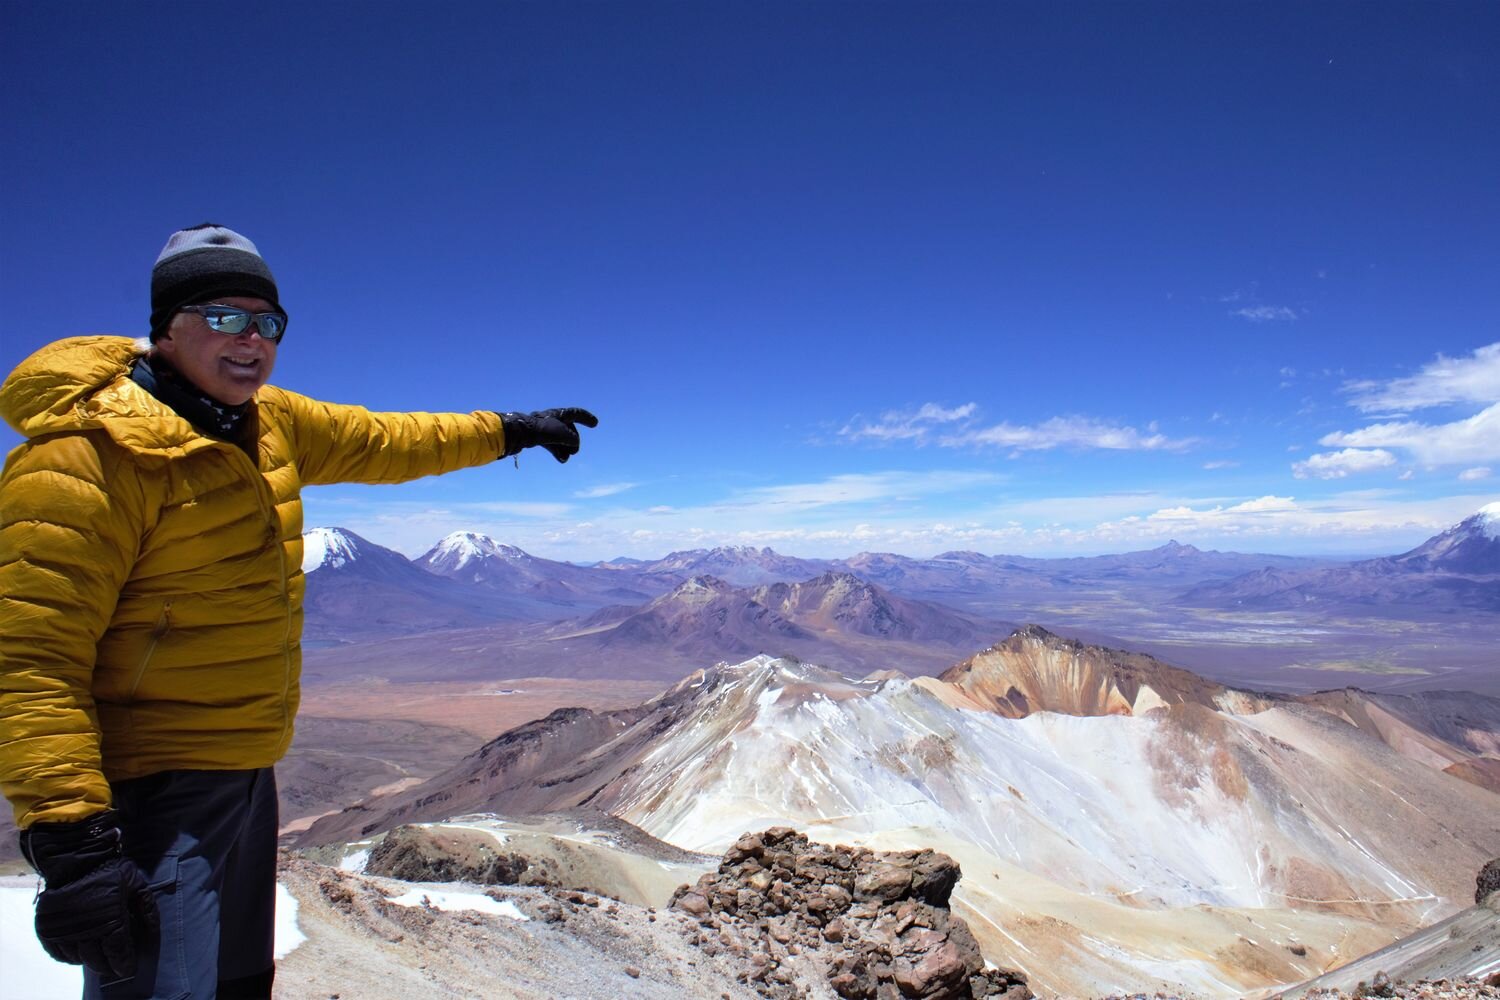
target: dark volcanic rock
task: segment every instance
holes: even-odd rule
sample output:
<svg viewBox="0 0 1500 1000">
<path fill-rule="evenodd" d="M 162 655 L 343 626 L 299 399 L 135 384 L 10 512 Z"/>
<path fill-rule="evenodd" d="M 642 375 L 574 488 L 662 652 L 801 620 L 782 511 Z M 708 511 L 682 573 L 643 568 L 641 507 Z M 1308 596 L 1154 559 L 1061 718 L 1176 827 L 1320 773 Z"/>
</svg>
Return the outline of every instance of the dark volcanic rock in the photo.
<svg viewBox="0 0 1500 1000">
<path fill-rule="evenodd" d="M 785 1000 L 803 995 L 786 965 L 796 956 L 811 957 L 837 996 L 854 1000 L 973 1000 L 986 997 L 1027 1000 L 1033 996 L 1021 972 L 988 968 L 968 925 L 949 910 L 949 897 L 961 874 L 953 859 L 933 851 L 876 852 L 863 848 L 817 844 L 788 827 L 743 835 L 726 853 L 718 871 L 677 890 L 670 905 L 699 922 L 698 943 L 750 956 L 743 978 L 765 996 Z"/>
<path fill-rule="evenodd" d="M 1476 886 L 1475 903 L 1482 905 L 1490 894 L 1500 890 L 1500 857 L 1488 862 L 1481 870 L 1476 879 Z"/>
</svg>

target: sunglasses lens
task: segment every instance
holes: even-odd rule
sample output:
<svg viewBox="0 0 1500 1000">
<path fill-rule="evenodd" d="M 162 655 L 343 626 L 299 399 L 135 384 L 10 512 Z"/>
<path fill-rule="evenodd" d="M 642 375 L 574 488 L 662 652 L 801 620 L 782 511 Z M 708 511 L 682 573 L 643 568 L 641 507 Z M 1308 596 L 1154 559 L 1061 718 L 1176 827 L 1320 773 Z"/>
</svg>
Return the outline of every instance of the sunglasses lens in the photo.
<svg viewBox="0 0 1500 1000">
<path fill-rule="evenodd" d="M 286 328 L 286 317 L 278 313 L 263 313 L 256 317 L 257 327 L 260 335 L 263 339 L 275 341 L 280 339 Z"/>
<path fill-rule="evenodd" d="M 218 332 L 230 335 L 236 335 L 243 332 L 249 325 L 252 317 L 250 313 L 242 310 L 223 308 L 203 311 L 203 317 L 210 328 Z"/>
</svg>

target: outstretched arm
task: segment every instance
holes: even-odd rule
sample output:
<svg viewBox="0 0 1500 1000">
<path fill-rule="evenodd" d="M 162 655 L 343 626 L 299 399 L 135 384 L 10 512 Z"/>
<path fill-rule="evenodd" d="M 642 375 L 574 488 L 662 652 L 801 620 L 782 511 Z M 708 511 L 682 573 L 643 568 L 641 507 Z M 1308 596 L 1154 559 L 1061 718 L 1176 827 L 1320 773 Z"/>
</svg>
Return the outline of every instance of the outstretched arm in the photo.
<svg viewBox="0 0 1500 1000">
<path fill-rule="evenodd" d="M 342 482 L 395 483 L 489 463 L 530 446 L 542 446 L 561 462 L 577 452 L 579 443 L 576 425 L 595 426 L 598 420 L 585 409 L 567 408 L 527 414 L 478 411 L 470 414 L 373 412 L 361 407 L 322 402 L 282 390 L 262 390 L 263 419 L 281 420 L 288 426 L 303 483 L 318 484 Z"/>
</svg>

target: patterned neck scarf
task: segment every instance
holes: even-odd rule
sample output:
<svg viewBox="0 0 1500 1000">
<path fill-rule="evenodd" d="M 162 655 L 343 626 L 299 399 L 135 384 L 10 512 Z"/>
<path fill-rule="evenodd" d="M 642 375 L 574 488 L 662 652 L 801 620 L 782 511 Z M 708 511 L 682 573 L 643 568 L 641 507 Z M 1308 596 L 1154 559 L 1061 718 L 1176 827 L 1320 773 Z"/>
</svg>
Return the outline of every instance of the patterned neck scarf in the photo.
<svg viewBox="0 0 1500 1000">
<path fill-rule="evenodd" d="M 161 355 L 151 354 L 138 359 L 132 370 L 132 379 L 204 434 L 246 447 L 245 439 L 252 424 L 253 400 L 237 405 L 224 404 L 205 393 L 174 368 Z"/>
</svg>

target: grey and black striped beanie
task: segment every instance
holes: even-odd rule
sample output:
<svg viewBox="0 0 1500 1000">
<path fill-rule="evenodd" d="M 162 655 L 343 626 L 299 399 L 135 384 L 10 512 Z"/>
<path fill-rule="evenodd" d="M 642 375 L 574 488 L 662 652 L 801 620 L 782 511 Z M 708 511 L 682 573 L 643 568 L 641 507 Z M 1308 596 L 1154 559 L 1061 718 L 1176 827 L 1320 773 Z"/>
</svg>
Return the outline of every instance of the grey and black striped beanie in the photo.
<svg viewBox="0 0 1500 1000">
<path fill-rule="evenodd" d="M 151 337 L 153 342 L 166 327 L 173 314 L 182 307 L 229 295 L 239 295 L 264 299 L 281 312 L 274 277 L 253 243 L 242 235 L 215 223 L 204 223 L 174 232 L 160 254 L 153 268 L 151 282 Z"/>
</svg>

